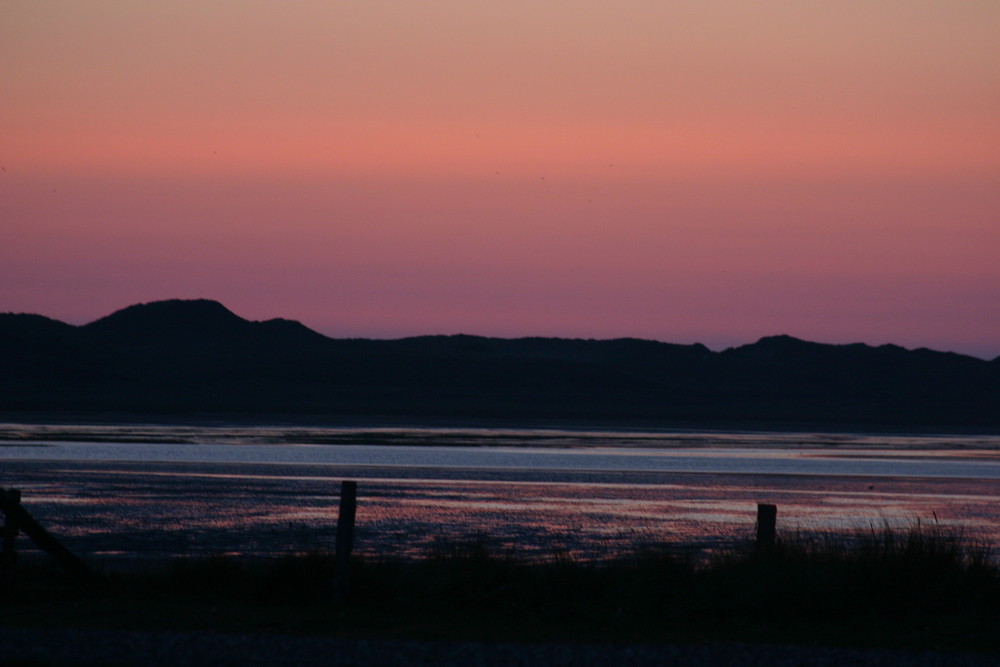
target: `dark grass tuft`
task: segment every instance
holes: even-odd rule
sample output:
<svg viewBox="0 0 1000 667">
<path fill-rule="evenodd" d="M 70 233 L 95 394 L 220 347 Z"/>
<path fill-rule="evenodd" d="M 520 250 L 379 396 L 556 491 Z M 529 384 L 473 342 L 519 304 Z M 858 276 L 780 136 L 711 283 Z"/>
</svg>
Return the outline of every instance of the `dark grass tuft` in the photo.
<svg viewBox="0 0 1000 667">
<path fill-rule="evenodd" d="M 98 587 L 77 588 L 49 568 L 23 568 L 0 602 L 6 622 L 110 625 L 165 628 L 208 627 L 244 631 L 268 630 L 354 636 L 484 639 L 652 642 L 753 641 L 1000 650 L 1000 570 L 989 549 L 936 528 L 917 525 L 903 532 L 884 527 L 843 535 L 797 536 L 766 548 L 742 547 L 700 557 L 666 548 L 649 548 L 629 556 L 602 562 L 577 561 L 565 556 L 545 561 L 526 561 L 509 552 L 496 553 L 484 537 L 457 543 L 438 543 L 423 560 L 357 558 L 351 565 L 351 590 L 346 604 L 332 603 L 333 556 L 327 552 L 260 560 L 225 557 L 178 561 L 162 572 L 106 574 Z M 38 612 L 33 621 L 24 616 L 31 609 Z"/>
</svg>

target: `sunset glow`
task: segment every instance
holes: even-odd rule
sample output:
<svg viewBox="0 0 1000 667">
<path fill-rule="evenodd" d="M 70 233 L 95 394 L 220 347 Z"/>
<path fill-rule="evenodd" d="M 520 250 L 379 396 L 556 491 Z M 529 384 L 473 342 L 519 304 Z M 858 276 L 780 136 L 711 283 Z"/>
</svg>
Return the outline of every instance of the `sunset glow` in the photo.
<svg viewBox="0 0 1000 667">
<path fill-rule="evenodd" d="M 35 312 L 80 325 L 133 303 L 169 298 L 212 298 L 248 319 L 291 318 L 332 337 L 386 337 L 459 332 L 492 336 L 637 337 L 722 348 L 781 332 L 820 342 L 922 346 L 994 358 L 1000 350 L 1000 3 L 973 0 L 894 2 L 563 2 L 277 2 L 104 0 L 84 3 L 8 1 L 0 12 L 0 311 Z"/>
</svg>

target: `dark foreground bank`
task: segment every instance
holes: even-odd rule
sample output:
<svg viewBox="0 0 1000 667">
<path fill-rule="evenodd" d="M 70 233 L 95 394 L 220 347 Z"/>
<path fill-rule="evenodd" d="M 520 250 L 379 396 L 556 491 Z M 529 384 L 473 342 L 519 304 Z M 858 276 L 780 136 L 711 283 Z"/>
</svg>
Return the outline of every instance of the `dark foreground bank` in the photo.
<svg viewBox="0 0 1000 667">
<path fill-rule="evenodd" d="M 492 552 L 481 542 L 446 545 L 430 558 L 414 560 L 358 560 L 351 565 L 349 596 L 340 605 L 332 601 L 333 558 L 323 554 L 258 561 L 223 558 L 180 560 L 160 571 L 106 573 L 88 581 L 73 580 L 43 565 L 16 568 L 0 599 L 0 627 L 40 633 L 74 631 L 99 637 L 132 637 L 131 633 L 152 633 L 168 644 L 172 637 L 191 637 L 165 652 L 184 650 L 183 643 L 235 642 L 241 647 L 254 634 L 298 637 L 287 644 L 322 647 L 324 643 L 304 637 L 372 641 L 329 644 L 353 651 L 382 646 L 425 646 L 408 642 L 446 642 L 457 651 L 479 651 L 467 643 L 560 645 L 571 663 L 584 646 L 716 646 L 722 653 L 691 664 L 716 664 L 733 644 L 817 646 L 958 653 L 1000 654 L 1000 569 L 985 548 L 951 536 L 916 529 L 907 533 L 875 532 L 718 553 L 702 560 L 658 550 L 602 563 L 557 560 L 530 563 Z M 561 660 L 542 651 L 536 661 L 507 661 L 502 664 L 536 664 Z M 856 664 L 957 664 L 903 661 L 883 662 L 847 661 Z M 610 648 L 598 648 L 598 655 L 610 656 Z M 495 664 L 491 653 L 480 664 Z"/>
<path fill-rule="evenodd" d="M 639 645 L 624 646 L 606 643 L 535 643 L 531 644 L 296 637 L 263 633 L 231 634 L 208 632 L 136 632 L 104 630 L 0 628 L 0 664 L 29 666 L 138 665 L 153 667 L 237 665 L 241 667 L 292 665 L 299 667 L 354 665 L 462 667 L 525 667 L 629 665 L 636 667 L 658 667 L 662 665 L 774 667 L 784 665 L 819 667 L 850 665 L 858 667 L 984 667 L 996 665 L 996 656 L 974 653 L 737 644 Z"/>
</svg>

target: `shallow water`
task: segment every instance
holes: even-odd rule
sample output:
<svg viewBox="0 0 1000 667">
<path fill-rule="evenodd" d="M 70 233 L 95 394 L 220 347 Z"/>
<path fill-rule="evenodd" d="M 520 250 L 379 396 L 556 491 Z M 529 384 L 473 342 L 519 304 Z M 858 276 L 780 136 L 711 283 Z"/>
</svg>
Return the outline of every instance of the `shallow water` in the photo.
<svg viewBox="0 0 1000 667">
<path fill-rule="evenodd" d="M 788 533 L 927 524 L 991 542 L 1000 534 L 1000 438 L 769 433 L 448 429 L 333 429 L 286 427 L 54 426 L 0 424 L 0 485 L 23 490 L 25 507 L 74 550 L 90 556 L 128 555 L 148 557 L 226 553 L 276 554 L 332 549 L 340 480 L 359 480 L 357 550 L 367 554 L 418 556 L 450 543 L 480 539 L 523 556 L 560 554 L 601 558 L 649 545 L 719 546 L 752 538 L 757 502 L 771 502 L 779 506 L 779 530 Z"/>
</svg>

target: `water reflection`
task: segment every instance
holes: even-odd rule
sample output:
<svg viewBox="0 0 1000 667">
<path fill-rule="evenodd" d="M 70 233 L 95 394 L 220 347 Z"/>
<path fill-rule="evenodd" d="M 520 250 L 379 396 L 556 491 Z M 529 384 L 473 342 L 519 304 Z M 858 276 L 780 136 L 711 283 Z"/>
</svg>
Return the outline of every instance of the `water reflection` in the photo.
<svg viewBox="0 0 1000 667">
<path fill-rule="evenodd" d="M 779 532 L 796 533 L 889 526 L 906 527 L 917 521 L 963 532 L 968 538 L 994 541 L 1000 533 L 1000 438 L 989 436 L 901 436 L 800 433 L 713 433 L 674 431 L 580 431 L 549 429 L 427 429 L 121 425 L 59 426 L 0 424 L 1 485 L 23 489 L 25 506 L 73 550 L 85 556 L 150 557 L 228 554 L 272 555 L 332 549 L 340 479 L 358 479 L 357 550 L 367 555 L 421 557 L 448 543 L 481 538 L 525 558 L 562 554 L 582 558 L 607 558 L 653 544 L 710 548 L 752 538 L 757 502 L 778 504 Z"/>
<path fill-rule="evenodd" d="M 478 536 L 489 540 L 497 551 L 511 550 L 523 557 L 547 557 L 558 553 L 583 558 L 607 558 L 649 545 L 687 545 L 708 548 L 752 538 L 757 501 L 779 506 L 779 530 L 792 533 L 888 526 L 906 527 L 917 521 L 962 530 L 968 537 L 993 541 L 1000 531 L 997 482 L 979 480 L 831 477 L 665 473 L 618 477 L 614 482 L 586 479 L 571 471 L 540 480 L 523 479 L 514 472 L 493 480 L 408 478 L 414 471 L 402 469 L 205 464 L 109 464 L 25 461 L 4 466 L 5 485 L 23 489 L 25 506 L 81 555 L 137 554 L 148 557 L 243 553 L 270 555 L 332 549 L 340 478 L 358 479 L 357 550 L 367 555 L 420 557 L 433 551 L 442 542 L 462 542 Z"/>
</svg>

